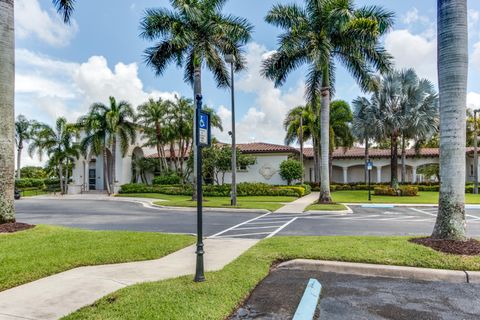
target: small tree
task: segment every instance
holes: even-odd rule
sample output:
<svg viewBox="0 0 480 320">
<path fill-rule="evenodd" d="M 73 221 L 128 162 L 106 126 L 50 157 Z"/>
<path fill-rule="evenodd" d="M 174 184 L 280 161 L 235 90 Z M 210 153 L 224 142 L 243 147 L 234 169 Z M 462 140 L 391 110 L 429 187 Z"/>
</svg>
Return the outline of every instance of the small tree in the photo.
<svg viewBox="0 0 480 320">
<path fill-rule="evenodd" d="M 296 160 L 290 159 L 291 160 L 286 160 L 281 163 L 280 166 L 280 175 L 282 179 L 286 180 L 288 185 L 291 185 L 291 181 L 301 179 L 304 170 L 303 166 L 300 162 Z"/>
</svg>

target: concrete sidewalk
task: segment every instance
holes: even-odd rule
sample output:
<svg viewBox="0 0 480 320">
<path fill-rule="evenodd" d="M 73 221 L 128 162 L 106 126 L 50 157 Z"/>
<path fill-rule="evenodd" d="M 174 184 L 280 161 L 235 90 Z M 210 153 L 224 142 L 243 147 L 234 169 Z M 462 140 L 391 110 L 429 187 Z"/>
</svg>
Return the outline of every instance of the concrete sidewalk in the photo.
<svg viewBox="0 0 480 320">
<path fill-rule="evenodd" d="M 279 213 L 294 214 L 303 213 L 305 209 L 319 198 L 319 192 L 313 192 L 308 195 L 298 199 L 292 202 L 287 204 L 280 208 L 273 212 L 275 213 Z"/>
<path fill-rule="evenodd" d="M 124 287 L 138 283 L 162 280 L 187 275 L 193 275 L 195 270 L 195 246 L 190 246 L 160 259 L 156 260 L 107 265 L 83 267 L 77 268 L 48 277 L 4 291 L 0 293 L 0 320 L 37 319 L 56 319 L 69 314 L 80 308 L 91 304 L 102 297 Z M 205 244 L 205 271 L 216 271 L 221 269 L 259 241 L 254 239 L 206 239 Z"/>
</svg>

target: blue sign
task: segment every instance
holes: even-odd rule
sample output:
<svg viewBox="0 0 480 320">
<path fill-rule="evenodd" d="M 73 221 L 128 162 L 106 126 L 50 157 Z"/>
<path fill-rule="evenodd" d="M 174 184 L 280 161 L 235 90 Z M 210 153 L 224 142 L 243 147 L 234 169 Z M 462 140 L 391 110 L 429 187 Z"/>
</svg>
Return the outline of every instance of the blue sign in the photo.
<svg viewBox="0 0 480 320">
<path fill-rule="evenodd" d="M 201 146 L 210 146 L 211 142 L 211 137 L 210 118 L 210 114 L 206 112 L 202 111 L 198 111 L 197 115 L 198 119 L 198 144 Z"/>
<path fill-rule="evenodd" d="M 367 164 L 367 170 L 372 170 L 373 168 L 373 163 L 370 161 L 368 161 Z"/>
</svg>

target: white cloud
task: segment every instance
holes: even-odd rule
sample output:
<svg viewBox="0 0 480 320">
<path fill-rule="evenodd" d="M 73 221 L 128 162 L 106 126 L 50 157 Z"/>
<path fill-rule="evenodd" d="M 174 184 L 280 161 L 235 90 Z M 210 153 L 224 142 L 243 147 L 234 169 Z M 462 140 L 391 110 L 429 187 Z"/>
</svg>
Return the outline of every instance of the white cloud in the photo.
<svg viewBox="0 0 480 320">
<path fill-rule="evenodd" d="M 385 47 L 394 57 L 397 68 L 414 68 L 419 76 L 430 80 L 437 84 L 437 67 L 436 63 L 437 57 L 437 46 L 436 39 L 428 39 L 424 36 L 412 34 L 409 30 L 402 29 L 393 31 L 386 36 L 385 41 Z"/>
<path fill-rule="evenodd" d="M 53 9 L 48 12 L 42 9 L 38 1 L 39 0 L 15 0 L 15 20 L 16 34 L 21 38 L 26 38 L 32 35 L 45 42 L 51 45 L 59 47 L 68 45 L 71 39 L 74 37 L 78 30 L 78 25 L 73 18 L 70 25 L 64 24 L 61 18 Z"/>
<path fill-rule="evenodd" d="M 474 50 L 470 57 L 472 65 L 476 68 L 477 68 L 477 71 L 480 71 L 480 42 L 478 42 L 473 45 L 473 48 Z"/>
<path fill-rule="evenodd" d="M 304 95 L 305 86 L 302 81 L 292 88 L 286 88 L 283 92 L 279 89 L 274 87 L 274 84 L 260 75 L 262 59 L 271 54 L 265 47 L 256 43 L 251 43 L 247 48 L 247 52 L 246 56 L 248 67 L 248 71 L 239 78 L 237 88 L 243 92 L 252 93 L 256 95 L 253 105 L 249 106 L 245 115 L 237 121 L 236 130 L 238 143 L 242 143 L 256 141 L 260 141 L 283 144 L 285 133 L 283 127 L 283 121 L 288 110 L 301 104 L 305 104 Z M 231 129 L 231 111 L 223 106 L 220 106 L 217 111 L 224 125 L 224 133 L 214 132 L 219 140 L 229 142 L 230 140 L 228 133 Z"/>
<path fill-rule="evenodd" d="M 476 109 L 480 108 L 480 93 L 474 92 L 469 92 L 467 95 L 467 107 L 472 109 Z"/>
<path fill-rule="evenodd" d="M 417 8 L 414 7 L 411 9 L 405 14 L 401 17 L 401 21 L 404 23 L 409 25 L 412 24 L 420 22 L 423 23 L 429 23 L 429 18 L 420 14 Z"/>
</svg>

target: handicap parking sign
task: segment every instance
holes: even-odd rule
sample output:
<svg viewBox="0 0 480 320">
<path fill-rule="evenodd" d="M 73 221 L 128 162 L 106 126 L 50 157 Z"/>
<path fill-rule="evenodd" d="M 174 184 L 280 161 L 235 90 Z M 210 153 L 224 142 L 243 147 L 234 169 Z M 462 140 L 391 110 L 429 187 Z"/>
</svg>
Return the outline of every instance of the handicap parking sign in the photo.
<svg viewBox="0 0 480 320">
<path fill-rule="evenodd" d="M 209 146 L 210 144 L 211 139 L 210 124 L 210 114 L 206 112 L 203 111 L 199 111 L 198 116 L 198 142 L 200 146 Z"/>
</svg>

